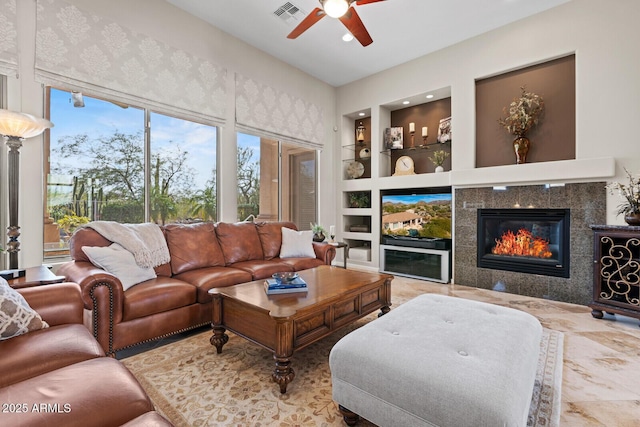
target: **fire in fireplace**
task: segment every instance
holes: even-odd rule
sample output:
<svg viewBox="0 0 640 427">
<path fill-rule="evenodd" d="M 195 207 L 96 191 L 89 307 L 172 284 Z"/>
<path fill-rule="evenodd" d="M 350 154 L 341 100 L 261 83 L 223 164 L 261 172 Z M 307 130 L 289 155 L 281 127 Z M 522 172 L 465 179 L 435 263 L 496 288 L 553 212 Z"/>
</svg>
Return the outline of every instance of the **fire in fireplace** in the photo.
<svg viewBox="0 0 640 427">
<path fill-rule="evenodd" d="M 569 209 L 478 209 L 478 267 L 569 278 L 569 261 L 570 217 Z"/>
</svg>

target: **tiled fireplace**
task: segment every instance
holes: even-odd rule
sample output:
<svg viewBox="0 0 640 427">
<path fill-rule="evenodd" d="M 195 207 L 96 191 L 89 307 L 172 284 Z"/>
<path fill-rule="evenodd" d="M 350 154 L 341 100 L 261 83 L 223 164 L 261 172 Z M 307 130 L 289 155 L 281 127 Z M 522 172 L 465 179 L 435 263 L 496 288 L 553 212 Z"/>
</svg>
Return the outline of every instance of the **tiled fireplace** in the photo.
<svg viewBox="0 0 640 427">
<path fill-rule="evenodd" d="M 542 185 L 472 188 L 456 189 L 455 194 L 455 228 L 454 283 L 462 285 L 491 289 L 499 289 L 511 293 L 587 305 L 591 301 L 592 287 L 593 239 L 589 224 L 604 224 L 606 220 L 605 203 L 606 192 L 604 182 L 557 185 Z M 527 253 L 514 254 L 510 252 L 514 242 L 527 242 Z"/>
</svg>

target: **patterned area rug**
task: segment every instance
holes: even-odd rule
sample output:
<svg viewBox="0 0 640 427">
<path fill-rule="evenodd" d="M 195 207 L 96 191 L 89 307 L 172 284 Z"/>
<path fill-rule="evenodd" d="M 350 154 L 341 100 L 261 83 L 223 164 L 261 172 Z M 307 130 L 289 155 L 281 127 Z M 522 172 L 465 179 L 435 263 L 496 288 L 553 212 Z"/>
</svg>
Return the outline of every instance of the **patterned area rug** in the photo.
<svg viewBox="0 0 640 427">
<path fill-rule="evenodd" d="M 331 378 L 328 361 L 329 352 L 335 343 L 347 333 L 375 318 L 375 313 L 292 355 L 292 365 L 296 374 L 295 378 L 288 386 L 286 394 L 282 395 L 270 378 L 274 365 L 271 353 L 233 334 L 219 356 L 209 341 L 212 332 L 204 332 L 174 343 L 121 360 L 140 381 L 159 411 L 176 426 L 280 426 L 284 427 L 345 426 L 331 395 Z M 563 333 L 544 329 L 539 361 L 528 422 L 528 426 L 558 426 L 560 418 L 560 390 L 562 378 Z M 358 426 L 373 426 L 362 419 Z"/>
</svg>

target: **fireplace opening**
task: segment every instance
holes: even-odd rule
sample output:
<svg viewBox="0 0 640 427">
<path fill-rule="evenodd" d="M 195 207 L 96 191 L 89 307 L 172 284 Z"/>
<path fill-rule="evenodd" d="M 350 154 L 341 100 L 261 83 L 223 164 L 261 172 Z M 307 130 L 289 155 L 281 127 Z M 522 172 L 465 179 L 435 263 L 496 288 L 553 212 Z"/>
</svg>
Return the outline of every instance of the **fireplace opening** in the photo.
<svg viewBox="0 0 640 427">
<path fill-rule="evenodd" d="M 570 209 L 478 209 L 478 238 L 477 267 L 569 278 Z"/>
</svg>

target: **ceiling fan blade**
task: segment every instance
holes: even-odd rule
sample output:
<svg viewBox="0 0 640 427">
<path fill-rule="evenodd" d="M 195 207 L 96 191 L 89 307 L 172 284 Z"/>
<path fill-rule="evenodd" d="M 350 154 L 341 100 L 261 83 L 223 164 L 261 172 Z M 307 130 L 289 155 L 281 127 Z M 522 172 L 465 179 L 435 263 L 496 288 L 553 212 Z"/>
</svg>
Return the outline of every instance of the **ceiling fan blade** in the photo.
<svg viewBox="0 0 640 427">
<path fill-rule="evenodd" d="M 367 46 L 373 42 L 371 37 L 366 29 L 359 16 L 353 7 L 350 7 L 348 11 L 341 17 L 339 19 L 351 33 L 363 46 Z"/>
<path fill-rule="evenodd" d="M 304 20 L 286 37 L 290 39 L 295 39 L 326 15 L 324 11 L 319 8 L 315 8 L 310 14 L 306 16 Z"/>
<path fill-rule="evenodd" d="M 361 5 L 378 2 L 382 1 L 386 1 L 384 0 L 357 0 L 356 3 L 356 5 Z"/>
</svg>

